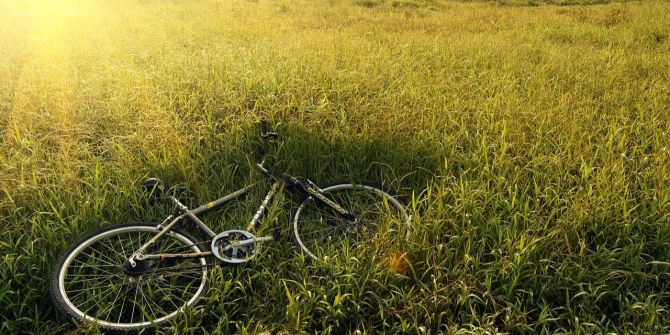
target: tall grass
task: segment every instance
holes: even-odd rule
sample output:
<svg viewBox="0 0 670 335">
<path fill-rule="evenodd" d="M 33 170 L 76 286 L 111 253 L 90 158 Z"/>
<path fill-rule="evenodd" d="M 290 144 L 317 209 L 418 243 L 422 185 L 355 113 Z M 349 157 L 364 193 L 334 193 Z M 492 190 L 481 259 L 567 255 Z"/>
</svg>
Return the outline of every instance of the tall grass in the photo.
<svg viewBox="0 0 670 335">
<path fill-rule="evenodd" d="M 310 266 L 289 241 L 269 247 L 248 266 L 215 270 L 211 298 L 173 325 L 179 333 L 419 333 L 670 333 L 670 38 L 670 4 L 648 1 L 586 6 L 551 6 L 509 7 L 494 3 L 461 3 L 434 1 L 230 1 L 192 2 L 124 1 L 0 2 L 0 314 L 0 333 L 97 333 L 96 329 L 62 322 L 46 298 L 48 277 L 58 254 L 83 233 L 116 222 L 160 219 L 169 209 L 149 206 L 138 190 L 139 181 L 150 175 L 189 186 L 192 204 L 206 201 L 258 177 L 250 168 L 256 133 L 252 123 L 262 115 L 279 122 L 284 142 L 276 156 L 277 167 L 322 182 L 343 177 L 381 180 L 407 197 L 416 229 L 409 242 L 394 253 L 407 268 L 390 272 L 384 254 L 362 260 L 347 258 Z M 243 227 L 253 209 L 242 204 L 209 220 L 216 229 Z"/>
</svg>

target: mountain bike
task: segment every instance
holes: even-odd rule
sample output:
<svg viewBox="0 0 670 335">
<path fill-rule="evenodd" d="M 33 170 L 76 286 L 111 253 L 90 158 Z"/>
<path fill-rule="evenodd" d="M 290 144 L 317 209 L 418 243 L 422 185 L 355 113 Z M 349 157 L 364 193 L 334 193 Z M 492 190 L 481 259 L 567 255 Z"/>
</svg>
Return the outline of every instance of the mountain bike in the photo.
<svg viewBox="0 0 670 335">
<path fill-rule="evenodd" d="M 162 181 L 156 178 L 145 179 L 143 186 L 149 194 L 174 206 L 175 211 L 160 223 L 127 223 L 102 228 L 89 234 L 70 246 L 60 257 L 51 277 L 51 296 L 57 308 L 69 317 L 83 323 L 92 323 L 107 331 L 139 331 L 146 328 L 164 325 L 186 309 L 196 304 L 207 292 L 209 270 L 213 266 L 246 263 L 258 254 L 260 242 L 278 241 L 280 232 L 278 221 L 272 235 L 255 237 L 255 232 L 269 205 L 278 192 L 294 193 L 301 199 L 290 215 L 289 229 L 293 239 L 309 260 L 318 261 L 334 257 L 352 248 L 365 247 L 386 225 L 396 225 L 409 234 L 410 216 L 402 203 L 388 191 L 376 184 L 368 182 L 334 182 L 319 186 L 305 178 L 275 173 L 265 166 L 265 153 L 278 138 L 276 126 L 270 130 L 268 121 L 263 117 L 260 122 L 260 134 L 262 141 L 262 161 L 254 166 L 264 175 L 263 181 L 247 186 L 193 209 L 188 208 L 174 192 L 166 191 Z M 235 229 L 216 233 L 200 219 L 200 215 L 230 203 L 261 184 L 270 184 L 269 190 L 245 229 Z M 200 242 L 180 227 L 186 222 L 192 223 L 208 237 L 206 242 Z"/>
</svg>

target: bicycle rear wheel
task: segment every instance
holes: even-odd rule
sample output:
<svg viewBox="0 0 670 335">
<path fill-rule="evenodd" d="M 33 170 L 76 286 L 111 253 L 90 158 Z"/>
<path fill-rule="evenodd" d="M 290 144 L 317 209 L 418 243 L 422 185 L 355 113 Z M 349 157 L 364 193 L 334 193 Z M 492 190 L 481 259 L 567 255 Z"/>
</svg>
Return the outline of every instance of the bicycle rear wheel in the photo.
<svg viewBox="0 0 670 335">
<path fill-rule="evenodd" d="M 390 227 L 397 235 L 408 236 L 410 225 L 410 217 L 402 203 L 380 186 L 369 182 L 354 183 L 346 182 L 336 182 L 320 187 L 325 195 L 356 216 L 356 220 L 352 221 L 340 217 L 329 208 L 310 197 L 303 200 L 296 210 L 292 219 L 292 233 L 296 242 L 309 257 L 315 260 L 322 260 L 326 257 L 334 257 L 354 248 L 372 242 L 373 238 L 379 234 L 382 229 L 388 230 Z"/>
<path fill-rule="evenodd" d="M 158 233 L 157 224 L 138 223 L 110 226 L 94 232 L 73 245 L 60 257 L 51 279 L 51 295 L 56 306 L 67 315 L 81 322 L 98 324 L 104 330 L 121 331 L 135 331 L 155 325 L 165 324 L 185 308 L 194 305 L 199 298 L 206 293 L 207 271 L 205 258 L 150 262 L 144 261 L 142 271 L 130 273 L 122 267 L 126 261 L 140 246 Z M 182 232 L 171 230 L 148 248 L 147 253 L 167 253 L 202 252 L 194 238 Z"/>
</svg>

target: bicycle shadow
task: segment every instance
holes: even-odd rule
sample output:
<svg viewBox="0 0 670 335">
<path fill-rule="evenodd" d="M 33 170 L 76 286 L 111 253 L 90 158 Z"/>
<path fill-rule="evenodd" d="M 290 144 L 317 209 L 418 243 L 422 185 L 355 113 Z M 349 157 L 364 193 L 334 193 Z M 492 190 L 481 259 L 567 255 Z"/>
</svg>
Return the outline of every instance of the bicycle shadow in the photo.
<svg viewBox="0 0 670 335">
<path fill-rule="evenodd" d="M 443 169 L 444 163 L 443 151 L 436 142 L 398 134 L 379 137 L 362 134 L 346 134 L 340 131 L 326 131 L 310 126 L 289 123 L 280 125 L 277 130 L 280 136 L 273 149 L 268 150 L 265 167 L 277 174 L 285 173 L 307 178 L 319 185 L 334 181 L 371 181 L 381 185 L 392 192 L 403 202 L 409 203 L 413 193 L 420 194 Z M 167 185 L 184 184 L 189 191 L 184 197 L 186 205 L 193 207 L 220 197 L 243 186 L 258 182 L 263 177 L 254 166 L 264 158 L 259 153 L 262 142 L 257 124 L 249 123 L 208 133 L 196 142 L 190 143 L 190 164 L 186 167 L 167 166 L 151 173 L 165 179 Z M 259 187 L 246 197 L 250 202 L 242 201 L 238 208 L 231 206 L 227 211 L 225 222 L 236 222 L 249 213 L 253 212 L 257 203 L 265 197 L 266 187 Z"/>
<path fill-rule="evenodd" d="M 410 136 L 390 135 L 383 138 L 358 134 L 351 135 L 336 131 L 328 132 L 301 125 L 289 125 L 278 128 L 281 137 L 273 158 L 276 172 L 283 172 L 308 178 L 319 184 L 335 180 L 348 180 L 357 181 L 364 180 L 376 182 L 401 195 L 410 196 L 412 190 L 418 191 L 425 188 L 443 164 L 443 159 L 438 145 L 428 141 L 422 141 Z M 249 129 L 251 136 L 257 136 L 257 130 Z"/>
</svg>

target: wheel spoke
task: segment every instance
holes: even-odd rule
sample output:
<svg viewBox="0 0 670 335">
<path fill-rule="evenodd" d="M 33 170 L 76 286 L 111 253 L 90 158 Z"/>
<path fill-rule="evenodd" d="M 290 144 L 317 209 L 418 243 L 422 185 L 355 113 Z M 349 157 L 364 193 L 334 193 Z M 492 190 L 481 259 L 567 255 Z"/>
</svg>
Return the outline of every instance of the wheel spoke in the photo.
<svg viewBox="0 0 670 335">
<path fill-rule="evenodd" d="M 94 268 L 105 267 L 121 269 L 121 265 L 114 265 L 102 264 L 104 265 L 99 264 L 95 265 L 88 264 L 80 260 L 76 259 L 74 260 L 72 260 L 81 264 L 81 267 L 87 267 Z"/>
<path fill-rule="evenodd" d="M 100 282 L 100 285 L 95 285 L 87 287 L 87 289 L 82 291 L 76 295 L 70 298 L 69 299 L 69 300 L 74 302 L 78 297 L 86 293 L 86 292 L 90 292 L 97 288 L 103 289 L 102 288 L 109 285 L 105 285 L 108 280 L 112 285 L 113 283 L 111 279 L 112 278 L 107 278 Z"/>
<path fill-rule="evenodd" d="M 99 322 L 101 327 L 134 327 L 141 328 L 149 326 L 147 322 L 162 322 L 193 302 L 204 290 L 207 268 L 203 258 L 179 260 L 147 261 L 144 266 L 148 266 L 147 273 L 132 277 L 122 272 L 123 264 L 137 249 L 159 232 L 153 227 L 141 225 L 127 226 L 103 230 L 99 233 L 79 242 L 82 246 L 75 249 L 76 253 L 69 255 L 63 263 L 65 268 L 60 269 L 58 292 L 65 300 L 67 309 L 81 321 Z M 146 249 L 146 253 L 165 253 L 172 250 L 184 250 L 188 252 L 200 252 L 199 244 L 175 231 L 163 236 Z"/>
<path fill-rule="evenodd" d="M 117 235 L 117 239 L 118 245 L 120 249 L 123 254 L 123 259 L 125 260 L 129 258 L 130 257 L 126 254 L 125 247 L 122 240 L 121 241 L 120 235 Z"/>
<path fill-rule="evenodd" d="M 169 291 L 166 292 L 164 288 L 162 288 L 157 282 L 155 286 L 156 286 L 158 290 L 164 294 L 174 297 L 181 301 L 185 303 L 185 301 Z M 172 300 L 171 298 L 166 299 L 175 307 L 175 310 L 178 310 L 180 307 L 175 304 Z"/>
<path fill-rule="evenodd" d="M 119 274 L 101 274 L 103 275 L 97 274 L 69 274 L 65 276 L 68 277 L 73 277 L 78 278 L 82 277 L 87 278 L 104 278 L 121 277 L 121 275 Z M 68 281 L 68 283 L 74 283 L 78 281 L 76 281 Z M 90 279 L 88 280 L 92 280 L 94 279 Z"/>
<path fill-rule="evenodd" d="M 328 207 L 311 198 L 303 202 L 298 209 L 298 216 L 294 220 L 294 232 L 301 247 L 312 257 L 318 259 L 316 255 L 320 254 L 334 256 L 346 250 L 350 246 L 363 242 L 379 232 L 384 223 L 398 220 L 405 221 L 409 219 L 403 207 L 387 193 L 379 189 L 366 186 L 358 186 L 351 184 L 341 184 L 323 188 L 325 196 L 356 216 L 355 222 L 347 221 Z"/>
<path fill-rule="evenodd" d="M 102 244 L 106 247 L 108 247 L 108 249 L 111 254 L 112 255 L 107 255 L 109 259 L 111 259 L 116 262 L 120 261 L 124 261 L 124 260 L 121 253 L 112 245 L 110 240 L 108 239 L 101 243 Z M 121 255 L 121 257 L 117 256 Z"/>
<path fill-rule="evenodd" d="M 104 291 L 90 298 L 82 303 L 80 303 L 84 306 L 88 304 L 87 303 L 91 301 L 95 298 L 97 299 L 99 297 L 104 299 L 100 299 L 100 301 L 102 301 L 112 294 L 114 294 L 113 293 L 112 289 L 108 291 Z M 99 307 L 99 304 L 92 304 L 92 306 L 87 309 L 84 313 L 85 314 L 91 316 L 88 312 L 92 309 L 96 307 Z"/>
<path fill-rule="evenodd" d="M 107 310 L 107 315 L 106 313 L 105 320 L 107 320 L 108 319 L 110 314 L 116 305 L 116 302 L 118 299 L 122 290 L 120 289 L 125 286 L 125 283 L 123 283 L 119 286 L 118 291 L 116 296 L 110 305 L 106 310 Z M 99 316 L 101 314 L 100 312 Z"/>
<path fill-rule="evenodd" d="M 163 309 L 151 299 L 147 298 L 146 294 L 144 294 L 144 291 L 141 286 L 140 289 L 140 293 L 149 308 L 149 309 L 152 314 L 152 320 L 158 319 L 156 318 L 156 314 L 151 306 L 151 303 L 155 304 L 153 305 L 155 306 L 161 309 Z"/>
<path fill-rule="evenodd" d="M 98 260 L 106 264 L 114 266 L 119 266 L 110 262 L 94 256 L 93 255 L 82 252 L 82 254 L 94 259 Z"/>
<path fill-rule="evenodd" d="M 321 233 L 334 230 L 340 230 L 344 229 L 344 228 L 337 226 L 331 226 L 326 228 L 314 230 L 306 233 L 301 233 L 302 236 L 307 236 L 309 235 Z"/>
<path fill-rule="evenodd" d="M 127 300 L 128 289 L 126 289 L 126 291 L 122 298 L 121 305 L 121 309 L 118 315 L 117 323 L 120 323 L 121 319 L 123 316 L 124 308 L 126 304 L 125 303 Z M 132 323 L 132 320 L 131 321 Z"/>
<path fill-rule="evenodd" d="M 135 312 L 135 308 L 137 304 L 137 298 L 139 287 L 139 285 L 137 285 L 135 291 L 133 302 L 133 306 L 131 315 L 131 319 L 130 322 L 133 323 L 134 319 Z"/>
</svg>

